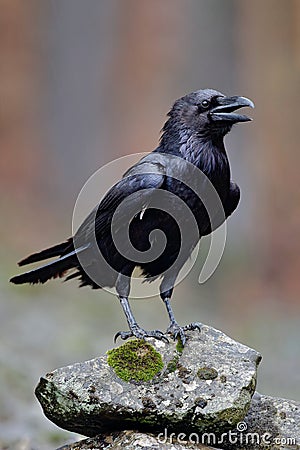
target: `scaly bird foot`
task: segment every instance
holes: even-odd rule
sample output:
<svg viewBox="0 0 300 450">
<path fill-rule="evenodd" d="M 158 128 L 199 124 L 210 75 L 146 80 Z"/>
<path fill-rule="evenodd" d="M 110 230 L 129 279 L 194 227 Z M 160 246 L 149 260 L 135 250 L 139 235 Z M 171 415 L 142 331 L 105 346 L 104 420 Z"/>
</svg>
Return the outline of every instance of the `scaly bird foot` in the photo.
<svg viewBox="0 0 300 450">
<path fill-rule="evenodd" d="M 171 322 L 166 332 L 168 334 L 170 334 L 174 341 L 180 339 L 182 343 L 182 346 L 185 346 L 186 340 L 186 338 L 185 331 L 196 330 L 201 331 L 201 324 L 197 322 L 194 322 L 190 324 L 183 327 L 179 326 L 180 325 L 176 322 Z"/>
<path fill-rule="evenodd" d="M 116 334 L 114 338 L 114 342 L 116 342 L 117 338 L 119 337 L 123 340 L 125 340 L 131 337 L 135 337 L 139 339 L 145 340 L 145 338 L 150 337 L 169 343 L 169 341 L 165 335 L 160 331 L 159 330 L 147 331 L 141 328 L 137 325 L 136 326 L 132 326 L 130 331 L 120 331 Z"/>
<path fill-rule="evenodd" d="M 201 328 L 202 324 L 198 322 L 192 322 L 191 324 L 184 326 L 184 330 L 188 331 L 191 330 L 191 331 L 198 330 L 200 332 L 201 332 Z"/>
</svg>

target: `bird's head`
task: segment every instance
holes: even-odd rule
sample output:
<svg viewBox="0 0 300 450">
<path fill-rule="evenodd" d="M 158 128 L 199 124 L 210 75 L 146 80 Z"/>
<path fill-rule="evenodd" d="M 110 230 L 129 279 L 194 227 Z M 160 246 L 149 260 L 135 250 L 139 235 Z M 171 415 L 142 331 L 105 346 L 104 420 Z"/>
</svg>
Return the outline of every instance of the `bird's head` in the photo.
<svg viewBox="0 0 300 450">
<path fill-rule="evenodd" d="M 232 126 L 236 123 L 250 121 L 251 119 L 245 115 L 243 115 L 235 112 L 242 107 L 249 107 L 254 108 L 253 102 L 245 97 L 234 96 L 228 97 L 217 91 L 210 89 L 204 89 L 189 94 L 177 100 L 168 114 L 169 118 L 164 128 L 164 132 L 169 128 L 176 128 L 181 134 L 188 133 L 209 136 L 217 136 L 222 137 L 229 132 Z"/>
</svg>

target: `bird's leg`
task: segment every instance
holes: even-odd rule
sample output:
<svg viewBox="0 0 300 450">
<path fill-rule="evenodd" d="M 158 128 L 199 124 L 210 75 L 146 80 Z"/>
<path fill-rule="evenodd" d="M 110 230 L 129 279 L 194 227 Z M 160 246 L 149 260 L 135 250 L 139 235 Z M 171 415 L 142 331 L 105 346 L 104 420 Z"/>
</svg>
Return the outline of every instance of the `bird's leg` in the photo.
<svg viewBox="0 0 300 450">
<path fill-rule="evenodd" d="M 161 297 L 166 307 L 170 321 L 169 325 L 167 329 L 166 333 L 171 335 L 174 340 L 179 339 L 181 340 L 183 347 L 186 342 L 186 338 L 185 331 L 198 329 L 200 332 L 200 323 L 195 322 L 183 327 L 180 326 L 176 320 L 170 303 L 170 299 L 172 294 L 173 289 L 170 289 L 166 292 L 161 292 Z"/>
<path fill-rule="evenodd" d="M 131 309 L 129 303 L 128 298 L 126 297 L 119 296 L 120 302 L 127 320 L 129 327 L 130 331 L 119 331 L 115 336 L 114 340 L 116 341 L 119 336 L 124 340 L 130 337 L 135 337 L 139 339 L 144 339 L 148 337 L 151 337 L 168 342 L 168 340 L 161 331 L 157 330 L 147 331 L 140 327 L 137 323 L 134 317 Z"/>
<path fill-rule="evenodd" d="M 157 330 L 150 331 L 146 331 L 139 326 L 136 321 L 134 317 L 128 300 L 128 296 L 130 287 L 130 278 L 126 277 L 120 273 L 116 285 L 116 287 L 119 295 L 119 299 L 123 310 L 126 317 L 127 321 L 130 331 L 120 331 L 115 335 L 114 342 L 119 337 L 124 340 L 130 337 L 135 337 L 139 339 L 144 339 L 147 337 L 151 337 L 168 342 L 168 340 L 161 331 Z"/>
</svg>

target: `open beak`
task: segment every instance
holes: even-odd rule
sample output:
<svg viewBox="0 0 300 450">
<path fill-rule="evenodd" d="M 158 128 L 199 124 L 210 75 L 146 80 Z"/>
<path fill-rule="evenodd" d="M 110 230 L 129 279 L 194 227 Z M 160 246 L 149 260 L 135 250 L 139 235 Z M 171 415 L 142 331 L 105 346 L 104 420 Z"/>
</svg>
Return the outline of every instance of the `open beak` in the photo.
<svg viewBox="0 0 300 450">
<path fill-rule="evenodd" d="M 220 122 L 232 124 L 239 122 L 245 122 L 253 120 L 245 115 L 240 114 L 236 114 L 235 111 L 243 107 L 247 107 L 254 108 L 254 103 L 249 99 L 245 97 L 234 96 L 232 97 L 218 97 L 218 105 L 211 110 L 210 116 L 212 120 L 216 122 Z"/>
</svg>

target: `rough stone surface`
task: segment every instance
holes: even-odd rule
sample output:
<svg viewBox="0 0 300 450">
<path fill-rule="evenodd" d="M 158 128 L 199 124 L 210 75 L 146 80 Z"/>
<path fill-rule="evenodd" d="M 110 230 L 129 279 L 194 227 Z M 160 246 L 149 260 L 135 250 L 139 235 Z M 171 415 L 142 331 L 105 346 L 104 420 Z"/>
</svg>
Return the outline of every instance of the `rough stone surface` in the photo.
<svg viewBox="0 0 300 450">
<path fill-rule="evenodd" d="M 195 445 L 191 443 L 184 444 L 177 441 L 163 443 L 155 435 L 148 433 L 142 433 L 134 431 L 123 431 L 119 432 L 115 432 L 110 434 L 100 435 L 96 437 L 80 441 L 70 445 L 64 446 L 56 450 L 121 450 L 179 450 L 216 450 L 216 448 L 209 447 L 201 445 Z"/>
<path fill-rule="evenodd" d="M 196 445 L 195 442 L 202 442 L 224 450 L 300 450 L 300 403 L 290 400 L 270 397 L 262 395 L 256 392 L 253 397 L 250 408 L 244 420 L 231 430 L 231 435 L 227 431 L 227 438 L 221 435 L 215 436 L 211 434 L 199 435 L 181 436 L 179 441 L 168 436 L 166 440 L 164 436 L 135 432 L 117 432 L 104 434 L 63 447 L 58 450 L 69 450 L 106 449 L 112 450 L 116 449 L 133 450 L 155 449 L 166 450 L 207 450 L 212 448 L 200 444 Z"/>
<path fill-rule="evenodd" d="M 300 450 L 300 403 L 292 400 L 278 398 L 262 395 L 256 392 L 252 399 L 251 406 L 245 418 L 242 423 L 246 429 L 243 434 L 244 435 L 243 446 L 235 447 L 239 450 L 249 449 L 250 450 L 262 449 L 267 450 L 275 450 L 294 449 Z M 250 442 L 246 442 L 247 434 Z M 259 436 L 258 445 L 256 440 Z M 251 442 L 251 436 L 254 441 L 255 442 Z M 225 448 L 233 448 L 229 446 Z"/>
<path fill-rule="evenodd" d="M 257 352 L 233 340 L 218 330 L 202 325 L 200 333 L 196 331 L 187 333 L 187 343 L 181 354 L 176 349 L 176 343 L 171 342 L 167 344 L 154 340 L 148 340 L 162 356 L 164 366 L 161 372 L 148 382 L 125 382 L 119 378 L 107 363 L 107 356 L 102 357 L 56 370 L 42 378 L 36 390 L 36 394 L 42 406 L 46 416 L 60 427 L 88 436 L 92 436 L 109 431 L 137 429 L 141 431 L 156 431 L 163 430 L 167 427 L 169 431 L 202 432 L 209 431 L 219 433 L 232 427 L 244 418 L 249 408 L 252 396 L 255 391 L 257 366 L 261 358 Z"/>
</svg>

